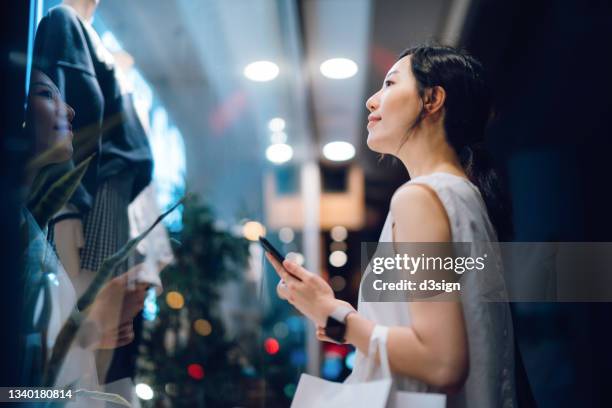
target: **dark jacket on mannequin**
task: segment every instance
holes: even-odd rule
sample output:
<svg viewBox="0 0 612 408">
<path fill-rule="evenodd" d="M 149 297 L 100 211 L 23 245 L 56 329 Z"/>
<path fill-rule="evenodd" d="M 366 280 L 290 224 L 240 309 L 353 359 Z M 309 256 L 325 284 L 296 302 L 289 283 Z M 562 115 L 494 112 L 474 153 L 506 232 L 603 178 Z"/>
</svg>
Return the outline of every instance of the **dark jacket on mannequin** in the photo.
<svg viewBox="0 0 612 408">
<path fill-rule="evenodd" d="M 67 103 L 75 109 L 76 115 L 73 122 L 74 134 L 74 153 L 73 162 L 77 164 L 93 153 L 97 153 L 80 186 L 70 200 L 83 214 L 91 208 L 97 188 L 107 179 L 128 170 L 135 176 L 130 201 L 151 182 L 152 156 L 148 140 L 134 109 L 130 94 L 123 91 L 117 76 L 112 58 L 91 26 L 83 22 L 71 7 L 59 6 L 52 9 L 40 22 L 36 36 L 34 51 L 36 58 L 42 62 L 46 74 L 56 83 Z"/>
</svg>

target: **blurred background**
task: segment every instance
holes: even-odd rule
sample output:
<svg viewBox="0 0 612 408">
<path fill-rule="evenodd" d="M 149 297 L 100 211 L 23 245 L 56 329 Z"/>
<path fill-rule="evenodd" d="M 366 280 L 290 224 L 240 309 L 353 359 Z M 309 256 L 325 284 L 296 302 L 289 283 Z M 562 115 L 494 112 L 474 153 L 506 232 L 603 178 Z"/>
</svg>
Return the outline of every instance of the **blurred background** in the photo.
<svg viewBox="0 0 612 408">
<path fill-rule="evenodd" d="M 337 297 L 356 304 L 360 274 L 360 242 L 377 241 L 394 190 L 409 179 L 404 167 L 389 156 L 383 159 L 366 148 L 366 98 L 380 88 L 385 74 L 403 48 L 432 40 L 466 48 L 486 65 L 496 97 L 496 114 L 488 132 L 487 144 L 507 183 L 512 200 L 515 241 L 612 241 L 612 217 L 606 193 L 609 189 L 611 60 L 609 53 L 612 25 L 611 4 L 601 1 L 384 0 L 101 0 L 92 23 L 133 92 L 134 103 L 148 136 L 154 159 L 154 179 L 159 207 L 165 209 L 188 191 L 200 196 L 199 207 L 175 213 L 165 221 L 179 262 L 161 273 L 165 293 L 147 298 L 142 328 L 132 349 L 135 392 L 142 406 L 288 406 L 302 371 L 340 381 L 350 373 L 354 356 L 353 348 L 316 342 L 311 325 L 275 296 L 276 274 L 264 261 L 256 237 L 263 234 L 284 253 L 330 280 Z M 609 406 L 610 395 L 605 388 L 611 363 L 609 304 L 513 304 L 521 406 Z M 18 3 L 7 53 L 26 55 L 38 21 L 60 1 L 33 0 Z M 7 126 L 2 147 L 2 191 L 17 191 L 12 178 L 21 171 L 23 150 Z M 5 112 L 19 112 L 28 72 L 22 65 L 3 63 L 17 80 L 7 84 Z M 2 234 L 10 235 L 14 201 L 4 202 Z M 218 266 L 217 259 L 235 260 L 237 267 Z"/>
</svg>

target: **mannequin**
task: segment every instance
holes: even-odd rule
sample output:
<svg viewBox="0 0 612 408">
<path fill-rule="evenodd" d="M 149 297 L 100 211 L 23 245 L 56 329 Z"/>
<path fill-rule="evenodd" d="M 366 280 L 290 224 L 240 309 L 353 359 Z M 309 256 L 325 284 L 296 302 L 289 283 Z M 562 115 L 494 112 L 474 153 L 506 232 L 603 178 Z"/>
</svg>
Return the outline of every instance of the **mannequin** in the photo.
<svg viewBox="0 0 612 408">
<path fill-rule="evenodd" d="M 117 75 L 112 55 L 106 50 L 91 24 L 98 2 L 93 0 L 65 0 L 63 4 L 50 10 L 40 23 L 35 42 L 35 52 L 50 63 L 50 77 L 56 83 L 65 100 L 79 112 L 74 121 L 73 162 L 77 163 L 97 152 L 80 186 L 69 202 L 56 216 L 50 225 L 54 232 L 54 241 L 60 259 L 72 281 L 78 297 L 86 290 L 103 261 L 124 245 L 129 238 L 129 225 L 127 209 L 130 203 L 151 180 L 152 156 L 146 135 L 134 111 L 132 100 Z M 112 353 L 98 358 L 98 367 L 101 380 L 105 377 Z M 117 269 L 117 275 L 126 272 L 129 264 Z M 116 377 L 121 378 L 121 372 Z"/>
</svg>

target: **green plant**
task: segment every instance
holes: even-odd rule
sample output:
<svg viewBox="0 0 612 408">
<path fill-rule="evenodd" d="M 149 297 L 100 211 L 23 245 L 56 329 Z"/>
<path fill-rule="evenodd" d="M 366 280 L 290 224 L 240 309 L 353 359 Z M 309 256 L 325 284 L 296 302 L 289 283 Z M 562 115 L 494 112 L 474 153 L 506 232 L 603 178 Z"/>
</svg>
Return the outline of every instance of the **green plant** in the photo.
<svg viewBox="0 0 612 408">
<path fill-rule="evenodd" d="M 33 200 L 29 202 L 28 206 L 33 216 L 41 228 L 44 228 L 52 217 L 66 204 L 78 187 L 83 177 L 84 176 L 93 157 L 92 155 L 77 166 L 66 173 L 58 179 L 46 190 L 44 194 L 40 192 L 50 175 L 42 171 L 34 182 L 32 193 Z"/>
<path fill-rule="evenodd" d="M 64 360 L 80 326 L 86 317 L 87 309 L 91 304 L 101 288 L 119 265 L 126 260 L 129 255 L 144 238 L 170 213 L 186 200 L 188 196 L 185 196 L 164 213 L 160 215 L 152 225 L 142 233 L 129 241 L 118 251 L 103 262 L 94 279 L 88 288 L 78 301 L 77 306 L 58 334 L 53 349 L 51 357 L 46 365 L 43 383 L 47 386 L 53 386 Z"/>
</svg>

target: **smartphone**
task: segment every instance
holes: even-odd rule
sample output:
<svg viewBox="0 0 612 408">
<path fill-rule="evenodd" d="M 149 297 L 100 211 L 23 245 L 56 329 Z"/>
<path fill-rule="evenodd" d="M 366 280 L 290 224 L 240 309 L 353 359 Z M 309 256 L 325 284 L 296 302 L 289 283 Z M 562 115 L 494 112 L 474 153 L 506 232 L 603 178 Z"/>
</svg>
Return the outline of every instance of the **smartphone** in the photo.
<svg viewBox="0 0 612 408">
<path fill-rule="evenodd" d="M 259 239 L 260 243 L 266 252 L 270 253 L 278 262 L 282 264 L 285 259 L 285 258 L 267 239 L 260 235 Z"/>
</svg>

